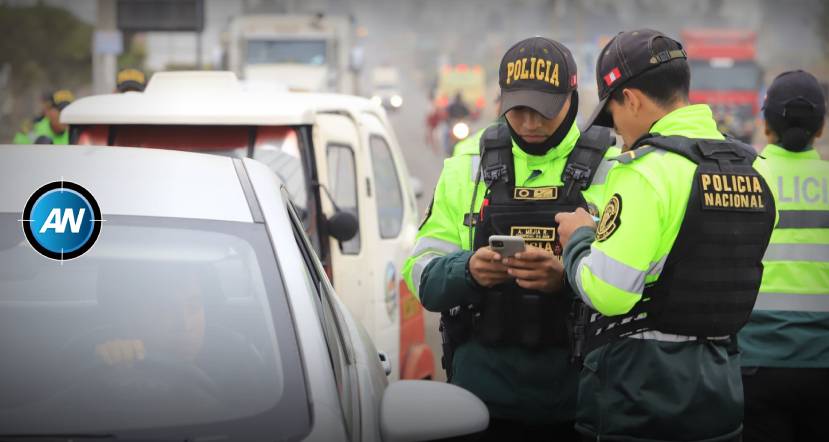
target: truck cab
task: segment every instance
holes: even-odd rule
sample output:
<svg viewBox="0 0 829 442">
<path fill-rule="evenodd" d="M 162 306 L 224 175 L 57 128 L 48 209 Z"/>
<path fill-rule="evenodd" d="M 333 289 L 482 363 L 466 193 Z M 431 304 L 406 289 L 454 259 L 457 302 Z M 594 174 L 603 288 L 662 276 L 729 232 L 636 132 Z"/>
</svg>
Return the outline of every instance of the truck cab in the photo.
<svg viewBox="0 0 829 442">
<path fill-rule="evenodd" d="M 404 159 L 383 108 L 364 98 L 333 94 L 245 89 L 232 72 L 201 71 L 197 72 L 163 72 L 153 75 L 144 93 L 98 95 L 79 99 L 63 111 L 60 120 L 70 126 L 70 144 L 119 146 L 182 150 L 256 159 L 266 165 L 283 179 L 313 246 L 343 302 L 368 331 L 378 348 L 387 353 L 392 363 L 391 379 L 424 379 L 434 377 L 433 353 L 425 343 L 423 310 L 416 298 L 409 292 L 399 273 L 412 247 L 417 230 L 416 203 Z"/>
<path fill-rule="evenodd" d="M 226 68 L 244 80 L 258 82 L 277 82 L 297 91 L 332 92 L 356 94 L 356 72 L 359 68 L 358 53 L 353 46 L 352 25 L 347 18 L 320 14 L 312 15 L 274 15 L 263 14 L 237 17 L 231 21 L 224 38 Z"/>
</svg>

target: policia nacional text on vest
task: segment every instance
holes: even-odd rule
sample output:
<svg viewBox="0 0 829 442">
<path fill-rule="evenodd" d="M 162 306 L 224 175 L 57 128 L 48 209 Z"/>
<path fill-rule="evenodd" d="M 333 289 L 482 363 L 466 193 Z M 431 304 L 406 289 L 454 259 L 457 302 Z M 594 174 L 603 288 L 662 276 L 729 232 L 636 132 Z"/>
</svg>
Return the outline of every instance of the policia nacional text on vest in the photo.
<svg viewBox="0 0 829 442">
<path fill-rule="evenodd" d="M 627 315 L 605 317 L 579 302 L 573 336 L 573 358 L 579 360 L 593 350 L 620 338 L 651 330 L 671 334 L 702 337 L 731 336 L 731 341 L 736 344 L 735 334 L 747 323 L 759 291 L 763 268 L 761 262 L 775 222 L 775 205 L 772 193 L 764 179 L 752 166 L 757 155 L 753 148 L 733 139 L 712 140 L 648 134 L 637 142 L 631 150 L 618 158 L 624 163 L 659 149 L 681 155 L 697 165 L 691 192 L 681 227 L 658 280 L 645 288 L 642 298 Z M 711 261 L 721 264 L 712 270 Z M 601 226 L 597 231 L 597 239 L 602 235 Z"/>
<path fill-rule="evenodd" d="M 597 127 L 582 133 L 565 165 L 561 187 L 517 187 L 515 181 L 511 134 L 505 123 L 498 123 L 487 128 L 480 140 L 480 160 L 469 210 L 463 223 L 470 227 L 470 242 L 475 250 L 486 246 L 490 235 L 510 235 L 523 237 L 526 243 L 547 250 L 560 259 L 562 251 L 556 232 L 555 214 L 589 206 L 580 192 L 589 186 L 597 169 L 613 139 L 610 129 Z M 450 381 L 452 376 L 451 362 L 456 348 L 470 339 L 476 339 L 488 346 L 514 345 L 531 350 L 552 346 L 568 347 L 568 324 L 572 300 L 567 296 L 555 296 L 519 287 L 513 280 L 489 289 L 481 287 L 486 293 L 480 305 L 457 306 L 441 314 L 440 330 L 443 338 L 443 351 L 442 364 Z M 478 188 L 482 179 L 486 187 L 483 203 L 478 213 L 474 212 Z"/>
</svg>

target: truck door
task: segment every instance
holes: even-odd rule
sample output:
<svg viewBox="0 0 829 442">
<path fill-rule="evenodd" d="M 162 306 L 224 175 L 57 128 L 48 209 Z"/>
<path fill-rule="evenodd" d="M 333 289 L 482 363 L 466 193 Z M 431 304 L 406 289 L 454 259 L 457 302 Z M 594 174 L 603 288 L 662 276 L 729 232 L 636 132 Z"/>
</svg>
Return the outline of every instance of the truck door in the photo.
<svg viewBox="0 0 829 442">
<path fill-rule="evenodd" d="M 399 148 L 389 127 L 377 116 L 366 113 L 361 115 L 362 138 L 367 148 L 366 165 L 373 203 L 373 224 L 364 226 L 363 236 L 370 239 L 378 252 L 372 257 L 371 264 L 377 271 L 375 282 L 381 289 L 383 302 L 375 305 L 376 325 L 389 340 L 394 339 L 398 341 L 399 354 L 389 355 L 393 364 L 399 366 L 400 378 L 418 379 L 433 377 L 433 354 L 425 342 L 423 310 L 419 302 L 408 290 L 401 276 L 402 266 L 412 250 L 417 231 L 417 219 L 415 198 L 409 183 L 409 175 Z"/>
<path fill-rule="evenodd" d="M 373 306 L 379 296 L 376 287 L 371 283 L 378 272 L 372 262 L 372 236 L 365 236 L 373 223 L 374 209 L 367 201 L 367 188 L 365 164 L 358 159 L 365 155 L 361 145 L 357 128 L 351 118 L 337 114 L 318 114 L 314 128 L 314 152 L 317 164 L 318 177 L 320 184 L 326 187 L 339 210 L 354 214 L 358 220 L 359 226 L 357 234 L 350 240 L 341 242 L 328 237 L 331 262 L 332 282 L 338 295 L 356 319 L 362 323 L 378 347 L 387 352 L 392 351 L 381 342 L 374 326 Z M 319 194 L 323 212 L 328 219 L 335 213 L 334 206 L 325 194 L 325 190 L 320 189 Z"/>
</svg>

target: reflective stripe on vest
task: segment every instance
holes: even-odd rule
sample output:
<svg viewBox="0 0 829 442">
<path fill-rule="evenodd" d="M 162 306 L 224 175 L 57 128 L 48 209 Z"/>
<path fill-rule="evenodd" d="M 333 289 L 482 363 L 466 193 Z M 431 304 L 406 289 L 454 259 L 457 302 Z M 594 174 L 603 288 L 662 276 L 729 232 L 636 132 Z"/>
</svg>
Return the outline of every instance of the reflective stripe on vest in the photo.
<svg viewBox="0 0 829 442">
<path fill-rule="evenodd" d="M 779 222 L 777 226 L 778 229 L 805 228 L 829 228 L 829 211 L 788 210 L 779 210 Z"/>
<path fill-rule="evenodd" d="M 829 262 L 829 244 L 791 244 L 771 243 L 767 249 L 763 259 L 765 261 L 797 261 L 820 262 Z"/>
<path fill-rule="evenodd" d="M 823 294 L 811 294 L 807 295 L 803 294 L 769 293 L 760 292 L 754 307 L 754 311 L 761 310 L 788 311 L 819 312 L 829 312 L 829 293 Z"/>
<path fill-rule="evenodd" d="M 462 250 L 459 246 L 450 242 L 428 237 L 423 237 L 417 241 L 411 255 L 417 257 L 412 269 L 412 282 L 415 286 L 416 292 L 419 294 L 421 279 L 423 272 L 431 260 L 443 256 Z"/>
<path fill-rule="evenodd" d="M 476 179 L 477 172 L 479 168 L 480 162 L 480 156 L 478 155 L 474 155 L 473 157 L 472 155 L 471 166 L 471 171 L 470 180 L 474 182 Z"/>
</svg>

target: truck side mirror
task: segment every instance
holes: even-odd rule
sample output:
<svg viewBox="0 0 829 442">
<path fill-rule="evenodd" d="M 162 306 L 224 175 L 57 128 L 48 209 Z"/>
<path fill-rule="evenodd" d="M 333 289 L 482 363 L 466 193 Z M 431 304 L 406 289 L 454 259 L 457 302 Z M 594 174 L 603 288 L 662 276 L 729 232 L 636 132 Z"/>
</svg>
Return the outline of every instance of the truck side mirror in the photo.
<svg viewBox="0 0 829 442">
<path fill-rule="evenodd" d="M 357 233 L 359 226 L 356 216 L 350 213 L 342 211 L 336 211 L 327 221 L 327 231 L 330 236 L 341 242 L 347 241 L 353 238 Z"/>
</svg>

